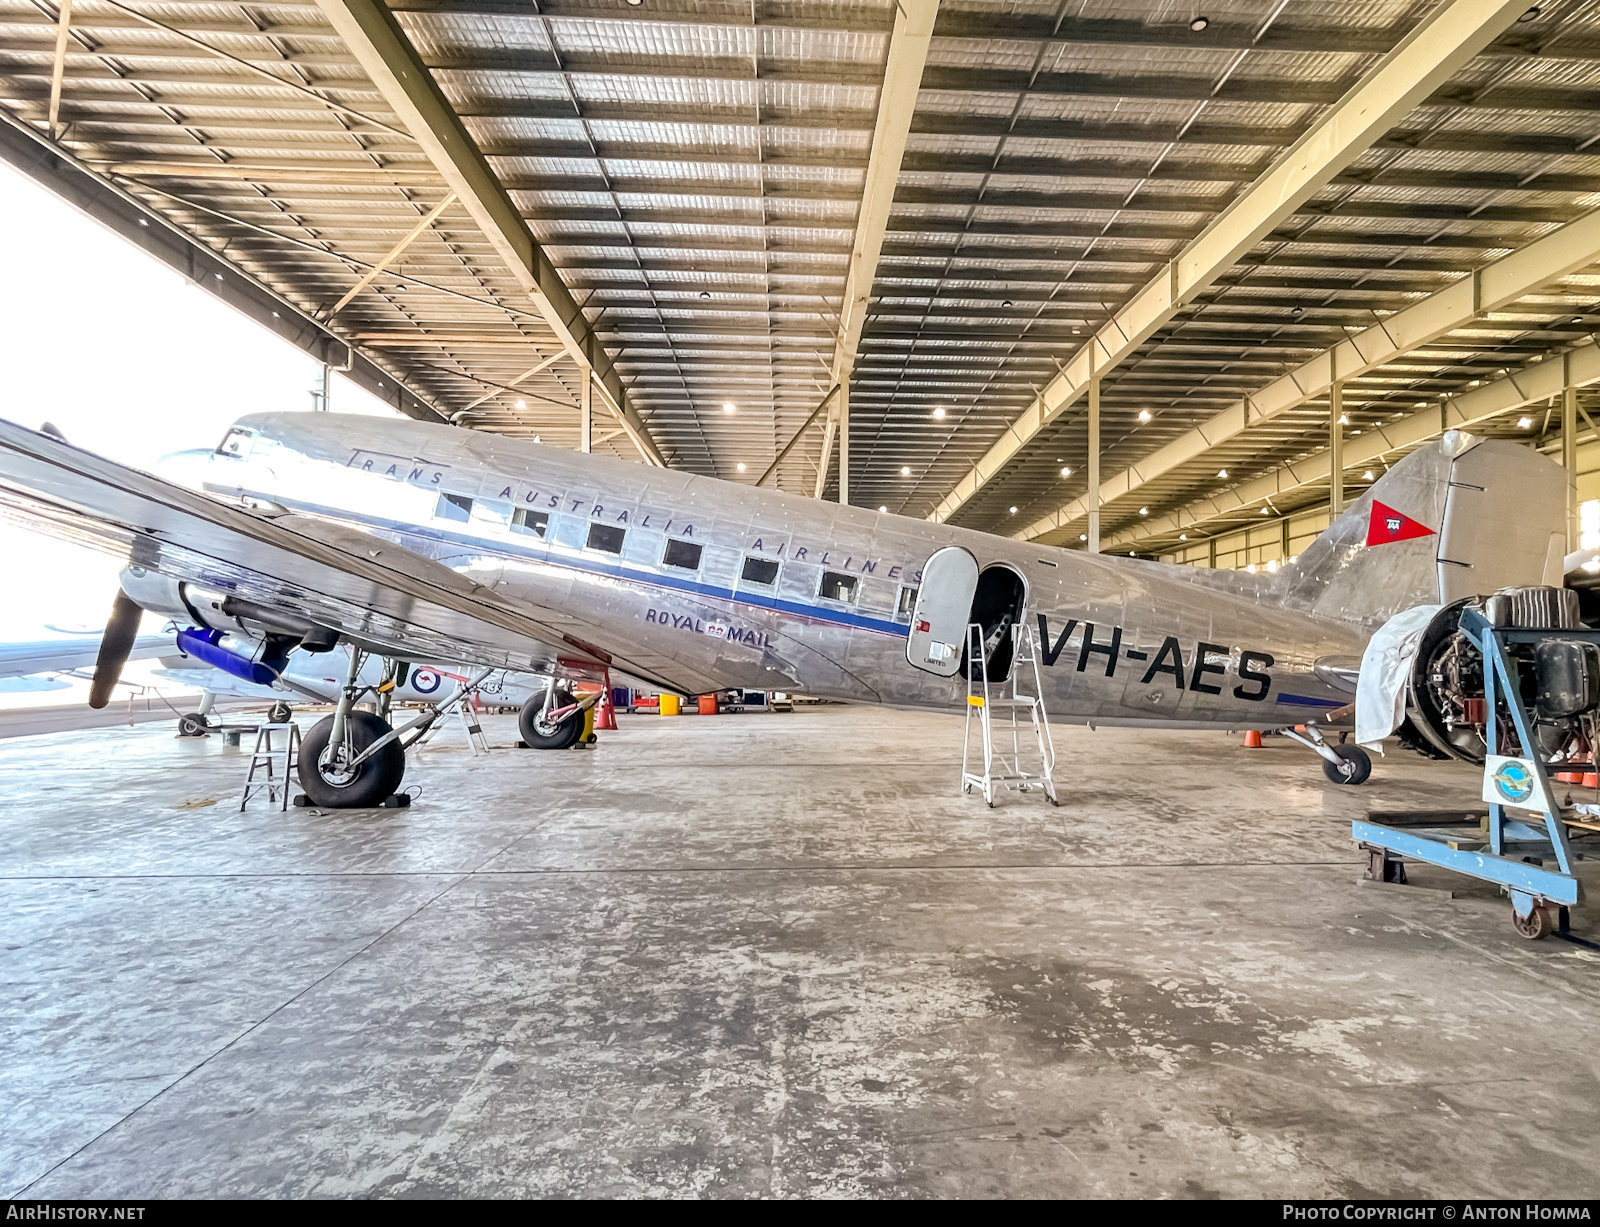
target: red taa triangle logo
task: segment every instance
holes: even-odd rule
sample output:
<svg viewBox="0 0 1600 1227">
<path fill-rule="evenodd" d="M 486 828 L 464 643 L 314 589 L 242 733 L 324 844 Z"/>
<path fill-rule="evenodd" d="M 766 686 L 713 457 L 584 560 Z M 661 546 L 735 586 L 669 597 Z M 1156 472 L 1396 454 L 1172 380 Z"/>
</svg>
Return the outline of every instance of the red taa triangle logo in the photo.
<svg viewBox="0 0 1600 1227">
<path fill-rule="evenodd" d="M 1434 530 L 1374 499 L 1372 505 L 1366 546 L 1372 546 L 1414 539 L 1434 535 Z"/>
</svg>

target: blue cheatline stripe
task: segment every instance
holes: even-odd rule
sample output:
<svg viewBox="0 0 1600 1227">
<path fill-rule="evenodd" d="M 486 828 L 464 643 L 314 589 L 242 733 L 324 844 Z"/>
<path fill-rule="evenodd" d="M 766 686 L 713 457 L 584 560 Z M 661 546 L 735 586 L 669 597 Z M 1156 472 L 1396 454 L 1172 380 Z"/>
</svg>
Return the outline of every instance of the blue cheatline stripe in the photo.
<svg viewBox="0 0 1600 1227">
<path fill-rule="evenodd" d="M 1294 705 L 1318 707 L 1322 707 L 1331 709 L 1346 706 L 1349 700 L 1329 700 L 1312 697 L 1281 693 L 1276 697 L 1276 703 L 1284 705 Z"/>
<path fill-rule="evenodd" d="M 250 496 L 270 500 L 290 508 L 330 518 L 408 534 L 444 543 L 470 547 L 486 554 L 529 559 L 587 574 L 620 579 L 674 593 L 704 596 L 800 616 L 812 621 L 840 625 L 898 637 L 908 637 L 909 627 L 899 623 L 711 585 L 614 564 L 552 556 L 548 545 L 541 549 L 479 538 L 436 528 L 314 504 L 288 500 L 277 494 L 249 492 Z"/>
</svg>

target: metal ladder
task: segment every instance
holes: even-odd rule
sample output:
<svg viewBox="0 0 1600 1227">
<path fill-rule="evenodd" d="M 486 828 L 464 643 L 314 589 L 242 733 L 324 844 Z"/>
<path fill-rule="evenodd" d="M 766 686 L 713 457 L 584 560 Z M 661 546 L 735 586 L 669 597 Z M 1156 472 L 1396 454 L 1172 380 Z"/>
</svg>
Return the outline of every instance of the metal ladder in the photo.
<svg viewBox="0 0 1600 1227">
<path fill-rule="evenodd" d="M 994 808 L 996 788 L 1009 788 L 1024 792 L 1040 787 L 1052 805 L 1060 805 L 1053 780 L 1055 754 L 1042 695 L 1038 639 L 1030 620 L 1011 626 L 1013 658 L 1008 682 L 991 684 L 988 680 L 988 660 L 981 624 L 968 624 L 967 683 L 967 717 L 964 735 L 962 782 L 965 794 L 979 787 L 988 806 Z M 1038 773 L 1022 769 L 1022 743 L 1018 715 L 1025 710 L 1031 723 L 1040 764 Z M 978 718 L 983 757 L 981 774 L 972 770 L 973 746 L 973 716 Z M 995 746 L 996 713 L 1009 717 L 1010 747 Z M 1024 667 L 1028 670 L 1032 694 L 1022 693 Z M 998 732 L 1003 742 L 1007 725 L 1001 719 Z"/>
<path fill-rule="evenodd" d="M 257 726 L 257 742 L 250 761 L 239 809 L 243 812 L 252 796 L 265 792 L 270 805 L 286 812 L 295 769 L 298 765 L 300 738 L 298 726 L 292 722 L 282 723 L 265 723 Z M 282 746 L 275 744 L 274 737 L 280 734 L 284 737 Z M 280 777 L 276 772 L 279 766 L 283 769 Z"/>
</svg>

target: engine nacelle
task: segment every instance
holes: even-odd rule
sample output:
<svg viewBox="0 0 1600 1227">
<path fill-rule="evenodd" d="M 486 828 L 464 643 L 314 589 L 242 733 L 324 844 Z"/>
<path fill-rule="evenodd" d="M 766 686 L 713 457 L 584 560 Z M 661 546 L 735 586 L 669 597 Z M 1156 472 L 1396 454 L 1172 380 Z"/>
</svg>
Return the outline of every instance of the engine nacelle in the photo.
<svg viewBox="0 0 1600 1227">
<path fill-rule="evenodd" d="M 1463 609 L 1476 608 L 1495 626 L 1556 631 L 1581 627 L 1577 593 L 1568 589 L 1538 586 L 1502 590 L 1486 598 L 1475 596 L 1443 607 L 1422 633 L 1408 678 L 1406 710 L 1409 722 L 1429 745 L 1442 754 L 1482 765 L 1487 753 L 1520 755 L 1511 715 L 1503 700 L 1495 718 L 1500 745 L 1491 751 L 1486 742 L 1488 713 L 1482 652 L 1475 638 L 1459 629 Z M 1595 750 L 1595 715 L 1600 705 L 1600 653 L 1592 643 L 1554 636 L 1511 648 L 1522 704 L 1536 716 L 1535 735 L 1547 756 L 1565 751 L 1573 759 Z"/>
<path fill-rule="evenodd" d="M 287 662 L 288 647 L 284 644 L 211 629 L 190 628 L 178 632 L 176 638 L 179 649 L 196 660 L 257 685 L 269 686 L 278 680 Z"/>
</svg>

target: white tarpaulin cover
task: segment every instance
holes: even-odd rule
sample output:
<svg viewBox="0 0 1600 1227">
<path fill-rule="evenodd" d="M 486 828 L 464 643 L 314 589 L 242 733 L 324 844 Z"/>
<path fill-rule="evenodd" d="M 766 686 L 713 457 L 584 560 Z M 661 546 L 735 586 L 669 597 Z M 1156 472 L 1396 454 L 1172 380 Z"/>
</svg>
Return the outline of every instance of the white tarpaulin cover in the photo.
<svg viewBox="0 0 1600 1227">
<path fill-rule="evenodd" d="M 1355 741 L 1363 747 L 1382 754 L 1382 739 L 1393 733 L 1403 720 L 1406 682 L 1422 634 L 1441 605 L 1420 605 L 1394 615 L 1372 636 L 1363 654 L 1356 695 Z"/>
</svg>

